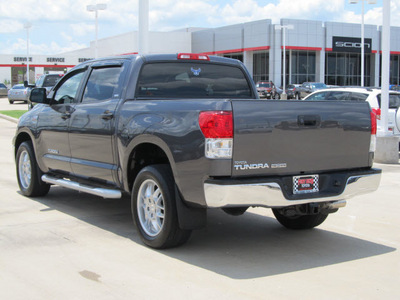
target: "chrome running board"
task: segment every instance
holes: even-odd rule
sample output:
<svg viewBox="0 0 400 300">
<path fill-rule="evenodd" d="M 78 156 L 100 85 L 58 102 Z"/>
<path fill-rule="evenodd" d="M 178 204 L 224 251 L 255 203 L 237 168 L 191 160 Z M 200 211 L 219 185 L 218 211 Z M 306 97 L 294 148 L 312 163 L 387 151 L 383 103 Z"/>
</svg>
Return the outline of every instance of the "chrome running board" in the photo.
<svg viewBox="0 0 400 300">
<path fill-rule="evenodd" d="M 84 192 L 105 198 L 117 199 L 122 197 L 122 194 L 120 190 L 108 189 L 95 187 L 68 180 L 50 176 L 45 174 L 41 176 L 42 181 L 47 183 L 56 185 L 75 190 L 80 192 Z"/>
</svg>

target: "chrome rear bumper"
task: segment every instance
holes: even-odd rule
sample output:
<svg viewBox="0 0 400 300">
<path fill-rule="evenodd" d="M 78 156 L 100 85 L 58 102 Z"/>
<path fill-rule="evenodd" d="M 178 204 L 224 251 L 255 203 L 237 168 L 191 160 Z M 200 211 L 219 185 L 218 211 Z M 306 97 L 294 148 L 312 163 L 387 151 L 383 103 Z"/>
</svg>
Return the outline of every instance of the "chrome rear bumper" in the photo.
<svg viewBox="0 0 400 300">
<path fill-rule="evenodd" d="M 381 176 L 381 172 L 376 172 L 372 174 L 365 174 L 350 176 L 347 180 L 343 192 L 337 195 L 324 197 L 319 197 L 314 195 L 308 194 L 309 198 L 305 199 L 287 199 L 279 183 L 275 182 L 262 183 L 236 184 L 221 184 L 209 182 L 204 182 L 204 189 L 207 207 L 214 208 L 222 207 L 247 206 L 278 207 L 283 207 L 302 204 L 321 202 L 335 202 L 349 199 L 353 197 L 373 192 L 379 187 Z"/>
</svg>

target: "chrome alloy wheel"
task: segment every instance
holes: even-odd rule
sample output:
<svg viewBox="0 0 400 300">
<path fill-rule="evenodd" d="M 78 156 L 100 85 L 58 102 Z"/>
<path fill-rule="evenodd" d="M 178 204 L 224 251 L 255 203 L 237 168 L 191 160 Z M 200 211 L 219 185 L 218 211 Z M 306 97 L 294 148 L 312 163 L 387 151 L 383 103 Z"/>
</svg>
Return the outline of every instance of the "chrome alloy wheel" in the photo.
<svg viewBox="0 0 400 300">
<path fill-rule="evenodd" d="M 31 183 L 32 173 L 31 162 L 29 154 L 25 149 L 20 155 L 18 163 L 18 172 L 20 183 L 24 189 L 28 189 Z"/>
<path fill-rule="evenodd" d="M 164 218 L 165 212 L 163 195 L 161 190 L 157 183 L 153 179 L 148 179 L 143 182 L 140 187 L 138 194 L 137 204 L 138 218 L 141 226 L 147 235 L 154 237 L 158 235 L 161 231 L 163 227 L 164 223 Z"/>
</svg>

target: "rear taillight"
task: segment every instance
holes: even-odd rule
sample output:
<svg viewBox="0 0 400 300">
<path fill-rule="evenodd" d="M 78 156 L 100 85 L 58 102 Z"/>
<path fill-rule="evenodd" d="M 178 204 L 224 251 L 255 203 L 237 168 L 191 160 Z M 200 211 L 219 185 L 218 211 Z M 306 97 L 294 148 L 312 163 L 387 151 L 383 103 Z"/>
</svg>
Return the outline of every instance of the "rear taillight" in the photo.
<svg viewBox="0 0 400 300">
<path fill-rule="evenodd" d="M 374 109 L 370 112 L 371 122 L 371 133 L 370 148 L 370 152 L 375 152 L 376 148 L 376 142 L 377 124 L 377 118 L 376 109 Z M 379 108 L 379 112 L 380 114 L 380 110 Z"/>
<path fill-rule="evenodd" d="M 186 60 L 209 60 L 209 56 L 207 55 L 202 54 L 188 53 L 179 53 L 177 58 L 179 59 Z"/>
<path fill-rule="evenodd" d="M 375 111 L 373 111 L 375 110 L 371 111 L 370 116 L 371 114 L 371 133 L 372 135 L 376 135 L 377 131 L 377 115 Z"/>
<path fill-rule="evenodd" d="M 200 112 L 199 117 L 199 126 L 203 134 L 206 139 L 205 150 L 205 156 L 211 159 L 232 158 L 233 138 L 233 116 L 231 111 L 206 111 L 204 112 Z"/>
<path fill-rule="evenodd" d="M 379 108 L 373 108 L 372 111 L 373 112 L 375 113 L 377 121 L 378 120 L 382 119 L 381 118 L 381 109 Z"/>
</svg>

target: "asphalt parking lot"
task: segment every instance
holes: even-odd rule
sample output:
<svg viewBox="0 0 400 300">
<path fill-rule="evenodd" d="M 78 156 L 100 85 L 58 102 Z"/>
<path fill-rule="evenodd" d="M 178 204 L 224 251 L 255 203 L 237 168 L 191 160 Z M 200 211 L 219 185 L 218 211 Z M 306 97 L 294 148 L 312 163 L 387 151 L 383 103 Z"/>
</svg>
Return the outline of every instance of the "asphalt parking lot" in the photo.
<svg viewBox="0 0 400 300">
<path fill-rule="evenodd" d="M 379 190 L 371 194 L 357 197 L 349 201 L 346 207 L 333 214 L 317 229 L 306 231 L 292 231 L 284 229 L 274 218 L 270 210 L 261 208 L 250 209 L 241 217 L 230 216 L 219 210 L 210 210 L 206 229 L 195 231 L 187 244 L 175 249 L 156 251 L 143 246 L 131 222 L 129 197 L 118 200 L 107 200 L 58 187 L 52 187 L 48 196 L 29 199 L 19 194 L 15 173 L 12 140 L 17 124 L 0 118 L 0 183 L 2 194 L 0 202 L 0 299 L 235 299 L 400 299 L 398 287 L 400 283 L 400 164 L 385 165 L 379 164 L 374 165 L 384 170 Z M 12 105 L 11 109 L 26 109 L 26 105 Z"/>
</svg>

